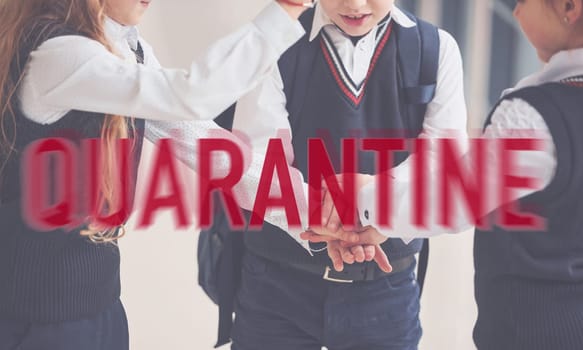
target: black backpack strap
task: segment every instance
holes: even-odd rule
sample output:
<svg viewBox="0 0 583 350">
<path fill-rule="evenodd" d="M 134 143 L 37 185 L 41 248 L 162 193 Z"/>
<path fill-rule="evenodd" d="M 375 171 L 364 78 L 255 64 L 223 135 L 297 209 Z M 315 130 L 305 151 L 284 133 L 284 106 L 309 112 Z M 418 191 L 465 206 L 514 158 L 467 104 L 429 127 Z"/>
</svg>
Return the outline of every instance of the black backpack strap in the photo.
<svg viewBox="0 0 583 350">
<path fill-rule="evenodd" d="M 428 104 L 434 97 L 436 89 L 439 60 L 440 42 L 438 28 L 429 23 L 419 19 L 418 26 L 420 33 L 422 50 L 421 55 L 422 61 L 419 88 L 418 95 L 419 93 L 419 103 Z"/>
<path fill-rule="evenodd" d="M 240 231 L 232 232 L 227 231 L 228 239 L 223 240 L 224 244 L 218 266 L 217 285 L 224 288 L 218 288 L 219 323 L 218 330 L 218 338 L 215 349 L 231 341 L 231 331 L 233 324 L 233 313 L 235 306 L 236 293 L 241 279 L 241 268 L 244 249 L 243 236 L 243 232 Z"/>
<path fill-rule="evenodd" d="M 242 232 L 231 232 L 224 209 L 221 204 L 221 198 L 216 192 L 213 196 L 213 223 L 209 228 L 201 230 L 199 234 L 197 256 L 199 269 L 198 274 L 198 282 L 207 295 L 218 307 L 218 332 L 217 341 L 214 347 L 217 348 L 230 342 L 233 323 L 233 317 L 235 294 L 238 288 L 241 275 L 240 270 L 244 248 Z M 236 106 L 236 102 L 214 119 L 219 126 L 227 130 L 232 130 Z"/>
<path fill-rule="evenodd" d="M 397 38 L 397 46 L 402 85 L 402 91 L 405 97 L 406 110 L 408 114 L 409 126 L 416 126 L 411 128 L 416 137 L 420 133 L 427 106 L 435 95 L 439 62 L 440 39 L 437 27 L 410 14 L 406 14 L 418 25 L 410 28 L 399 27 Z M 429 240 L 425 238 L 419 256 L 417 279 L 421 296 L 427 271 L 429 252 Z"/>
<path fill-rule="evenodd" d="M 416 20 L 417 26 L 410 28 L 400 28 L 398 36 L 398 53 L 403 84 L 403 91 L 405 95 L 405 103 L 412 105 L 426 105 L 432 100 L 435 94 L 439 61 L 439 51 L 440 47 L 438 31 L 436 27 L 422 20 L 413 18 L 412 19 Z"/>
<path fill-rule="evenodd" d="M 407 115 L 409 133 L 408 137 L 417 137 L 421 131 L 428 103 L 433 99 L 436 89 L 437 74 L 439 62 L 439 35 L 436 27 L 407 13 L 416 26 L 407 28 L 397 25 L 397 47 L 401 89 L 403 96 L 404 109 Z"/>
</svg>

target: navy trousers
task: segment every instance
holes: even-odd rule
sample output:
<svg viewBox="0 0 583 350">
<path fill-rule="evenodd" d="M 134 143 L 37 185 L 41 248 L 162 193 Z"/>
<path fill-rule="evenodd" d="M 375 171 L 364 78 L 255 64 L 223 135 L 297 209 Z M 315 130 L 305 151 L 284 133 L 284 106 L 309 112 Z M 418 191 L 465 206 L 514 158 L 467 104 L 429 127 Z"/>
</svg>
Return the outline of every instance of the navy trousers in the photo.
<svg viewBox="0 0 583 350">
<path fill-rule="evenodd" d="M 320 350 L 324 345 L 330 350 L 416 350 L 422 333 L 418 315 L 419 311 L 419 290 L 415 277 L 415 263 L 407 270 L 373 281 L 347 284 L 327 281 L 316 275 L 282 266 L 247 252 L 243 260 L 242 284 L 236 299 L 236 315 L 232 335 L 232 350 Z"/>
<path fill-rule="evenodd" d="M 4 320 L 0 320 L 0 350 L 129 350 L 128 326 L 124 308 L 119 300 L 100 314 L 90 318 L 80 320 L 46 324 L 41 324 Z"/>
</svg>

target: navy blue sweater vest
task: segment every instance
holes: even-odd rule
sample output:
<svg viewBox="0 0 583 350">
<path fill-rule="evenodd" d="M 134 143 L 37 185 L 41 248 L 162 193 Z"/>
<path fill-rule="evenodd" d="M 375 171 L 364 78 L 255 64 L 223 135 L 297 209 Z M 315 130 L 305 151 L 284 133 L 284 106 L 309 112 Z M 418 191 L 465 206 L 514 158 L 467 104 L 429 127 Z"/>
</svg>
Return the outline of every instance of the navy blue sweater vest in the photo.
<svg viewBox="0 0 583 350">
<path fill-rule="evenodd" d="M 539 111 L 549 128 L 556 148 L 557 170 L 552 182 L 544 189 L 518 201 L 522 212 L 531 211 L 546 219 L 546 229 L 542 231 L 509 232 L 498 225 L 487 231 L 476 230 L 474 253 L 475 257 L 475 292 L 479 313 L 474 333 L 474 340 L 480 350 L 583 350 L 583 161 L 583 150 L 581 102 L 583 98 L 583 88 L 554 83 L 520 90 L 506 98 L 518 97 L 525 100 Z"/>
<path fill-rule="evenodd" d="M 22 151 L 33 141 L 50 137 L 64 137 L 79 145 L 84 138 L 99 138 L 105 115 L 73 110 L 53 124 L 43 125 L 30 121 L 21 113 L 17 100 L 13 104 L 15 112 L 15 126 L 12 130 L 15 136 L 15 148 L 1 174 L 0 193 L 0 318 L 33 322 L 55 322 L 78 319 L 97 314 L 116 300 L 120 295 L 119 252 L 117 246 L 110 244 L 96 244 L 81 236 L 78 229 L 67 232 L 60 230 L 49 232 L 37 232 L 28 226 L 22 216 L 21 208 L 22 200 L 20 164 L 22 160 Z M 31 51 L 50 38 L 78 33 L 54 23 L 38 23 L 26 39 L 18 57 L 14 59 L 11 72 L 17 77 L 22 71 Z M 134 145 L 133 177 L 136 178 L 143 136 L 137 136 Z M 143 135 L 143 121 L 136 121 L 136 135 Z M 84 195 L 86 188 L 79 188 L 80 195 Z"/>
<path fill-rule="evenodd" d="M 400 88 L 400 76 L 398 66 L 397 49 L 398 24 L 392 23 L 379 31 L 377 49 L 371 65 L 371 73 L 364 83 L 364 91 L 359 95 L 351 94 L 341 76 L 342 67 L 334 65 L 333 53 L 326 49 L 325 39 L 323 30 L 316 39 L 309 43 L 307 34 L 280 58 L 280 69 L 284 84 L 291 127 L 296 166 L 307 180 L 307 147 L 309 138 L 318 138 L 323 139 L 337 174 L 341 172 L 340 161 L 340 146 L 342 138 L 393 137 L 417 137 L 422 127 L 423 120 L 418 118 L 410 118 L 406 110 L 404 97 Z M 245 236 L 245 244 L 254 253 L 275 261 L 286 263 L 327 265 L 331 264 L 326 252 L 318 253 L 312 258 L 285 232 L 265 222 L 262 232 L 247 232 Z M 416 240 L 406 245 L 399 239 L 390 239 L 382 245 L 393 261 L 416 253 L 421 249 L 422 241 Z M 376 174 L 376 165 L 373 152 L 360 151 L 358 155 L 359 161 L 359 173 Z M 407 152 L 401 152 L 394 155 L 394 165 L 397 165 L 409 156 Z M 304 16 L 303 23 L 308 34 L 312 25 L 311 16 Z M 298 91 L 303 91 L 306 97 L 293 95 Z M 281 65 L 295 65 L 293 70 Z M 297 99 L 304 97 L 298 107 Z M 304 83 L 299 89 L 294 84 Z M 308 77 L 304 82 L 298 76 Z M 306 61 L 305 57 L 314 57 Z"/>
</svg>

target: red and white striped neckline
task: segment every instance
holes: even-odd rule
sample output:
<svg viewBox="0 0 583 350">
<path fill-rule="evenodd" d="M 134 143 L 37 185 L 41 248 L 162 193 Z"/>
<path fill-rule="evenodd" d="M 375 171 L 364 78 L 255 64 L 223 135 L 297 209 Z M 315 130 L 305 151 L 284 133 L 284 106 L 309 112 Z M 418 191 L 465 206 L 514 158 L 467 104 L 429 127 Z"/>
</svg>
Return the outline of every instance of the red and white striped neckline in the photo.
<svg viewBox="0 0 583 350">
<path fill-rule="evenodd" d="M 387 42 L 392 31 L 392 22 L 390 20 L 379 26 L 378 30 L 375 37 L 375 49 L 366 77 L 360 85 L 355 84 L 348 73 L 332 41 L 325 31 L 321 31 L 321 46 L 325 59 L 336 82 L 341 90 L 346 96 L 355 106 L 359 105 L 363 98 L 368 81 Z"/>
</svg>

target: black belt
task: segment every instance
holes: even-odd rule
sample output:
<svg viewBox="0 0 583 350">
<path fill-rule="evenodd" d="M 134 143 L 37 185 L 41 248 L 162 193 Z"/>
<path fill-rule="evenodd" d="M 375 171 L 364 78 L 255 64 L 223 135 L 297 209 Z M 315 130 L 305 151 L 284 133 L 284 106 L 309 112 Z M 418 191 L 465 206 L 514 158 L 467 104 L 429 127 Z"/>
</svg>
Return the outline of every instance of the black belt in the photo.
<svg viewBox="0 0 583 350">
<path fill-rule="evenodd" d="M 322 276 L 323 279 L 334 282 L 343 283 L 347 283 L 367 281 L 371 281 L 406 270 L 408 268 L 414 263 L 415 259 L 414 255 L 409 255 L 409 256 L 390 262 L 393 269 L 390 273 L 382 271 L 374 261 L 361 263 L 345 264 L 343 271 L 338 272 L 332 267 L 314 264 L 285 264 L 288 266 L 300 270 Z"/>
</svg>

